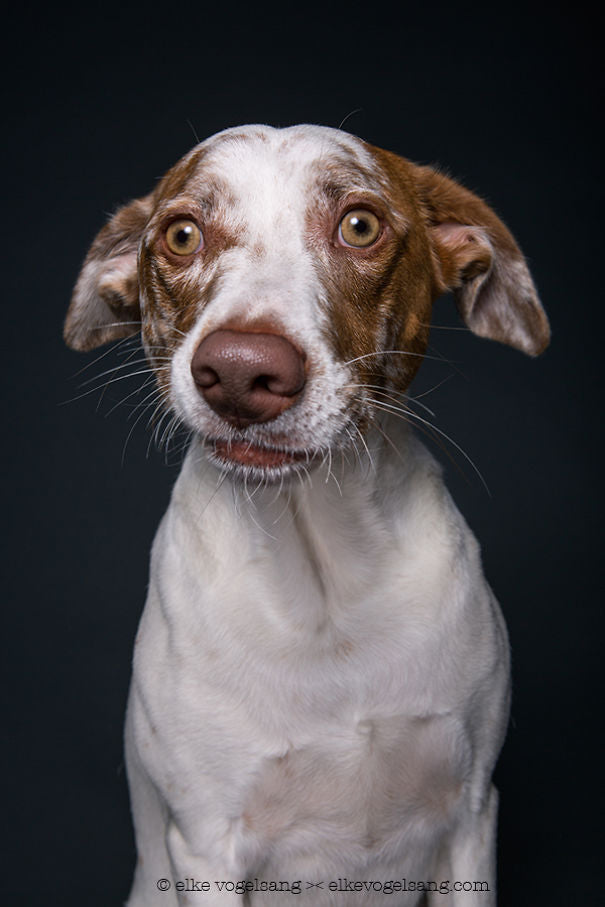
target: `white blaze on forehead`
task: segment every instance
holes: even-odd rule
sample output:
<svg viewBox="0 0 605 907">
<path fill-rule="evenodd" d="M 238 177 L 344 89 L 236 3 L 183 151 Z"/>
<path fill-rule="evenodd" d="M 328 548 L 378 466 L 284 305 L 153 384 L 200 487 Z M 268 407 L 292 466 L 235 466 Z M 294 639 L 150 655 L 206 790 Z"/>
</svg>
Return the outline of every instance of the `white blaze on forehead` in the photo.
<svg viewBox="0 0 605 907">
<path fill-rule="evenodd" d="M 172 364 L 172 398 L 175 409 L 187 424 L 206 435 L 229 437 L 229 429 L 209 409 L 194 385 L 189 364 L 201 338 L 243 317 L 247 321 L 273 321 L 308 354 L 309 374 L 303 401 L 268 424 L 248 427 L 247 436 L 262 443 L 271 443 L 271 435 L 288 438 L 293 449 L 327 449 L 340 434 L 347 419 L 345 412 L 353 378 L 350 369 L 337 361 L 325 338 L 326 292 L 316 269 L 315 254 L 306 240 L 307 218 L 318 201 L 322 183 L 335 183 L 346 193 L 354 189 L 379 191 L 378 177 L 373 175 L 374 160 L 358 139 L 325 127 L 303 126 L 279 130 L 260 125 L 221 132 L 200 146 L 204 151 L 199 172 L 220 187 L 220 219 L 236 231 L 236 244 L 225 249 L 218 258 L 219 277 L 215 291 L 175 355 Z"/>
<path fill-rule="evenodd" d="M 298 126 L 281 129 L 264 126 L 250 126 L 225 130 L 198 146 L 204 149 L 203 166 L 228 187 L 233 200 L 227 207 L 248 233 L 244 241 L 274 247 L 271 238 L 277 234 L 302 237 L 306 214 L 323 179 L 329 178 L 335 167 L 341 166 L 347 172 L 346 190 L 362 189 L 379 190 L 379 178 L 372 178 L 375 162 L 359 139 L 327 127 L 313 126 Z"/>
<path fill-rule="evenodd" d="M 208 316 L 210 322 L 244 314 L 250 319 L 276 316 L 286 330 L 303 330 L 307 335 L 298 339 L 308 341 L 318 334 L 322 315 L 316 308 L 324 289 L 318 279 L 313 253 L 308 244 L 307 229 L 327 184 L 336 184 L 343 193 L 359 190 L 379 191 L 380 183 L 373 158 L 359 139 L 328 127 L 298 126 L 281 129 L 265 126 L 248 126 L 220 132 L 197 147 L 203 151 L 199 173 L 221 187 L 220 218 L 236 238 L 236 245 L 222 253 L 220 287 Z"/>
</svg>

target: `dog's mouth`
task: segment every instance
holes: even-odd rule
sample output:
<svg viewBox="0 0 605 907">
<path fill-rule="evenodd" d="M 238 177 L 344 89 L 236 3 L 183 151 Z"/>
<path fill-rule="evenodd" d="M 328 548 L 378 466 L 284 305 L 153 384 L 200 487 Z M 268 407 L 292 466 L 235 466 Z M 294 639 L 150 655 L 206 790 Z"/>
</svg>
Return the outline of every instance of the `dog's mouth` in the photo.
<svg viewBox="0 0 605 907">
<path fill-rule="evenodd" d="M 240 468 L 245 472 L 250 470 L 266 476 L 286 473 L 297 467 L 309 466 L 317 456 L 316 452 L 309 450 L 301 450 L 267 446 L 242 440 L 212 439 L 209 443 L 210 456 L 219 465 L 233 469 Z"/>
</svg>

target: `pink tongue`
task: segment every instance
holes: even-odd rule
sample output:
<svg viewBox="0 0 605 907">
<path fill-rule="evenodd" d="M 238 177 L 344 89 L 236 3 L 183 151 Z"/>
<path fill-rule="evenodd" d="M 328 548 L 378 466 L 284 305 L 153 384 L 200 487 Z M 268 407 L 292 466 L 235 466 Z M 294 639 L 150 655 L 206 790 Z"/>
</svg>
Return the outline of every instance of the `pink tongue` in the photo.
<svg viewBox="0 0 605 907">
<path fill-rule="evenodd" d="M 230 443 L 223 441 L 215 441 L 215 451 L 219 456 L 246 465 L 266 467 L 279 466 L 294 460 L 294 455 L 290 453 L 251 445 L 246 442 L 237 441 Z"/>
</svg>

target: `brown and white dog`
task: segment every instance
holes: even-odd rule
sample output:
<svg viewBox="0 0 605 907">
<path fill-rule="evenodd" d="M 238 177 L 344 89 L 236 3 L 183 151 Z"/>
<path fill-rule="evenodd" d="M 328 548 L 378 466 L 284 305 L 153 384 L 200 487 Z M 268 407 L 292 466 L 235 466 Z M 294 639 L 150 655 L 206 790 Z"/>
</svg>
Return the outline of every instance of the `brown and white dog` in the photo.
<svg viewBox="0 0 605 907">
<path fill-rule="evenodd" d="M 500 610 L 482 574 L 478 545 L 442 484 L 440 469 L 409 429 L 405 393 L 425 353 L 433 301 L 451 288 L 463 319 L 472 331 L 536 356 L 548 345 L 549 327 L 522 255 L 507 228 L 481 199 L 448 178 L 336 130 L 311 125 L 281 129 L 251 126 L 227 130 L 200 144 L 173 167 L 151 194 L 122 208 L 99 233 L 83 265 L 64 328 L 68 345 L 83 351 L 139 331 L 163 400 L 194 437 L 154 544 L 149 592 L 136 642 L 126 733 L 127 762 L 139 858 L 128 907 L 204 904 L 276 905 L 297 902 L 314 906 L 370 904 L 486 905 L 495 903 L 494 846 L 497 796 L 490 779 L 507 724 L 509 692 L 508 644 Z"/>
</svg>

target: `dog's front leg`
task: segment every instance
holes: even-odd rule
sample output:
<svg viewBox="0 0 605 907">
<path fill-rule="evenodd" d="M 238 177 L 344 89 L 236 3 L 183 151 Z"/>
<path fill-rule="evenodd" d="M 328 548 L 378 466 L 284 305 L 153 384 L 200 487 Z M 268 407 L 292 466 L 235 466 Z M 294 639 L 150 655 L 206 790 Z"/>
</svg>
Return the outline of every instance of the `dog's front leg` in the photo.
<svg viewBox="0 0 605 907">
<path fill-rule="evenodd" d="M 244 907 L 249 901 L 236 887 L 238 880 L 225 861 L 212 861 L 197 854 L 172 817 L 168 806 L 148 774 L 138 754 L 132 726 L 132 699 L 127 714 L 125 741 L 126 761 L 137 850 L 137 861 L 133 883 L 126 907 L 174 907 L 195 904 L 206 907 L 230 907 L 236 905 Z"/>
<path fill-rule="evenodd" d="M 177 898 L 172 889 L 172 868 L 166 844 L 167 824 L 167 807 L 138 757 L 132 724 L 132 693 L 127 715 L 125 734 L 125 755 L 137 850 L 137 861 L 133 883 L 126 907 L 177 907 Z"/>
<path fill-rule="evenodd" d="M 481 811 L 467 813 L 451 833 L 443 850 L 436 874 L 437 885 L 441 887 L 439 891 L 428 895 L 428 907 L 493 907 L 496 903 L 496 887 L 495 856 L 498 796 L 496 788 L 492 784 Z"/>
<path fill-rule="evenodd" d="M 249 903 L 248 895 L 244 893 L 244 881 L 239 874 L 228 867 L 228 859 L 220 864 L 194 851 L 194 845 L 182 832 L 177 823 L 171 823 L 168 829 L 167 839 L 178 906 L 200 904 L 209 907 L 242 907 Z"/>
</svg>

